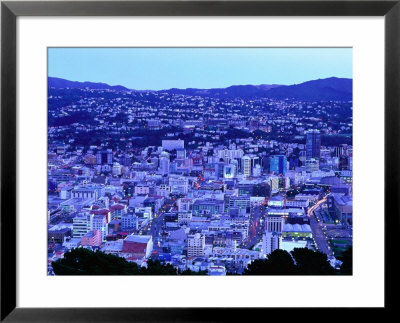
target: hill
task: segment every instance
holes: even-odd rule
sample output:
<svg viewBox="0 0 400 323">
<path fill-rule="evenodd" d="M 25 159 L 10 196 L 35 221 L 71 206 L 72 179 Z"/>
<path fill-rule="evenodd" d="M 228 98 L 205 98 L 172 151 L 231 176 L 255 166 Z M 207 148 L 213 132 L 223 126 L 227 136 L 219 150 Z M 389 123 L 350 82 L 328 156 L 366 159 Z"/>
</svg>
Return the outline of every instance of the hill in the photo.
<svg viewBox="0 0 400 323">
<path fill-rule="evenodd" d="M 304 101 L 352 101 L 352 79 L 332 77 L 330 78 L 314 80 L 294 85 L 281 85 L 273 84 L 269 85 L 265 84 L 261 85 L 236 85 L 225 88 L 199 89 L 195 88 L 180 89 L 174 88 L 152 92 L 164 93 L 216 98 L 241 98 L 262 97 L 274 99 L 292 99 Z M 96 89 L 106 89 L 124 91 L 128 91 L 145 92 L 143 91 L 132 90 L 120 85 L 112 86 L 104 83 L 84 82 L 78 82 L 52 77 L 48 77 L 48 84 L 49 88 L 62 88 L 81 89 L 85 88 Z"/>
<path fill-rule="evenodd" d="M 309 101 L 331 101 L 335 100 L 342 101 L 348 101 L 352 100 L 352 79 L 331 77 L 326 79 L 321 79 L 305 82 L 297 85 L 285 86 L 272 89 L 266 93 L 266 96 L 271 98 L 282 99 L 288 98 Z"/>
<path fill-rule="evenodd" d="M 128 91 L 129 89 L 123 86 L 119 85 L 113 86 L 103 83 L 88 82 L 84 82 L 70 81 L 65 79 L 53 77 L 48 77 L 48 87 L 51 88 L 62 88 L 81 89 L 85 88 L 96 89 L 108 89 L 117 90 Z"/>
</svg>

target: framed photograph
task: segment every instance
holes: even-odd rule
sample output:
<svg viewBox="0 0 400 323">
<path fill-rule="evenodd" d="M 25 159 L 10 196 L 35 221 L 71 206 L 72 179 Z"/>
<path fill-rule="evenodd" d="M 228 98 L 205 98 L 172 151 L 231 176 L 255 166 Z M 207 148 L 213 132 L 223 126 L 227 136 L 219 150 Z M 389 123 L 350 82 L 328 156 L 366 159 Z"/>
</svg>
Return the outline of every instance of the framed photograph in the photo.
<svg viewBox="0 0 400 323">
<path fill-rule="evenodd" d="M 1 320 L 7 322 L 47 321 L 51 322 L 236 321 L 239 309 L 264 315 L 272 309 L 296 316 L 290 309 L 311 308 L 371 308 L 388 310 L 395 304 L 389 294 L 399 280 L 392 272 L 398 228 L 399 166 L 400 5 L 398 1 L 32 1 L 2 1 L 1 12 Z"/>
</svg>

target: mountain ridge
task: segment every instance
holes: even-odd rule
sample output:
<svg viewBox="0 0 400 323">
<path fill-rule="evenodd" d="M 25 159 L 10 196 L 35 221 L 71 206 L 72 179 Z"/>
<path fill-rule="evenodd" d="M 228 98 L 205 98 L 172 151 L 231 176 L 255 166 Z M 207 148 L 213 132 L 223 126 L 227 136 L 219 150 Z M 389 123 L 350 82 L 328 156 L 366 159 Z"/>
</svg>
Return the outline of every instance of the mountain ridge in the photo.
<svg viewBox="0 0 400 323">
<path fill-rule="evenodd" d="M 352 79 L 346 78 L 331 77 L 328 78 L 313 80 L 291 85 L 268 84 L 254 85 L 234 85 L 224 88 L 216 88 L 206 89 L 190 88 L 182 89 L 174 88 L 162 90 L 147 90 L 150 92 L 164 93 L 217 98 L 237 98 L 262 97 L 274 99 L 291 99 L 307 101 L 352 101 Z M 86 88 L 97 89 L 106 89 L 139 92 L 143 92 L 146 90 L 139 90 L 129 89 L 121 85 L 109 85 L 105 83 L 71 81 L 60 78 L 48 77 L 48 88 L 69 88 L 82 89 Z"/>
</svg>

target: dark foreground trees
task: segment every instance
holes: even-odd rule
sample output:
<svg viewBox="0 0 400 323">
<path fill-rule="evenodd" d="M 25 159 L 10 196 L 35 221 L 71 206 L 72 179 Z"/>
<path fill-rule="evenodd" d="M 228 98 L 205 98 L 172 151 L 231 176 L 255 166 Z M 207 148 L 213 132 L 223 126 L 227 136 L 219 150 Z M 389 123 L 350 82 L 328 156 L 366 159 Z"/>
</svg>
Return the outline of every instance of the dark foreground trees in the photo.
<svg viewBox="0 0 400 323">
<path fill-rule="evenodd" d="M 332 275 L 336 273 L 336 271 L 330 264 L 328 260 L 327 255 L 319 251 L 314 251 L 307 248 L 295 248 L 291 253 L 296 263 L 296 267 L 299 275 Z"/>
<path fill-rule="evenodd" d="M 55 274 L 58 275 L 136 275 L 140 273 L 140 269 L 136 263 L 130 263 L 123 258 L 101 252 L 94 252 L 90 250 L 82 248 L 76 248 L 64 254 L 64 258 L 52 262 L 52 266 Z"/>
<path fill-rule="evenodd" d="M 254 260 L 248 267 L 244 272 L 245 275 L 292 275 L 296 274 L 296 268 L 292 258 L 290 254 L 286 251 L 278 249 L 268 255 L 267 259 L 262 259 Z"/>
<path fill-rule="evenodd" d="M 169 264 L 163 264 L 156 260 L 147 260 L 147 267 L 139 267 L 136 263 L 132 263 L 123 258 L 98 251 L 94 252 L 90 250 L 82 248 L 77 248 L 63 254 L 65 258 L 52 262 L 53 271 L 57 275 L 207 275 L 207 271 L 194 272 L 189 269 L 182 271 L 178 270 Z M 332 275 L 337 274 L 348 275 L 352 275 L 352 248 L 345 251 L 340 259 L 343 263 L 339 271 L 332 268 L 325 254 L 318 251 L 313 251 L 306 248 L 295 248 L 291 253 L 283 250 L 275 250 L 265 259 L 254 260 L 243 273 L 245 275 Z"/>
<path fill-rule="evenodd" d="M 94 252 L 90 250 L 82 248 L 76 248 L 64 254 L 64 258 L 53 262 L 52 263 L 53 270 L 56 275 L 206 275 L 207 271 L 195 272 L 188 269 L 182 272 L 179 271 L 169 264 L 164 265 L 157 260 L 147 260 L 147 267 L 140 267 L 135 263 L 128 262 L 125 258 L 123 258 L 98 251 Z"/>
<path fill-rule="evenodd" d="M 341 257 L 338 257 L 339 260 L 343 262 L 340 268 L 340 273 L 343 275 L 352 275 L 352 269 L 353 265 L 352 260 L 353 255 L 352 246 L 347 249 L 347 250 L 343 252 Z"/>
<path fill-rule="evenodd" d="M 244 272 L 244 275 L 331 275 L 339 273 L 333 268 L 332 268 L 325 254 L 318 251 L 313 251 L 306 248 L 296 248 L 290 253 L 283 250 L 276 250 L 267 256 L 267 258 L 253 261 Z"/>
</svg>

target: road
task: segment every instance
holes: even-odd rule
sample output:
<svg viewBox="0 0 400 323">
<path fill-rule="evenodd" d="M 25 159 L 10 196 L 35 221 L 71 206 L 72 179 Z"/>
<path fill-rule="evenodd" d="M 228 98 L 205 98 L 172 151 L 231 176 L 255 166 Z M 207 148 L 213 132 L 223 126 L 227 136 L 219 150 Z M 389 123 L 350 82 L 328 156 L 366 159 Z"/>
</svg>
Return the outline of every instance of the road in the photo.
<svg viewBox="0 0 400 323">
<path fill-rule="evenodd" d="M 155 216 L 151 222 L 149 227 L 147 230 L 147 234 L 152 235 L 153 239 L 153 251 L 155 251 L 162 252 L 162 248 L 158 246 L 158 243 L 161 239 L 160 233 L 162 232 L 162 227 L 164 223 L 164 218 L 165 212 L 169 212 L 173 207 L 170 200 L 167 200 L 164 205 L 160 208 L 159 212 Z"/>
<path fill-rule="evenodd" d="M 318 250 L 324 253 L 329 257 L 333 255 L 332 251 L 329 245 L 328 240 L 323 231 L 321 223 L 316 220 L 315 212 L 322 204 L 326 202 L 327 198 L 327 196 L 324 197 L 324 198 L 320 200 L 308 210 L 307 214 L 310 219 L 310 226 L 312 230 L 314 240 L 315 240 Z"/>
<path fill-rule="evenodd" d="M 244 242 L 243 247 L 244 248 L 248 248 L 252 247 L 257 243 L 258 243 L 262 236 L 264 230 L 263 229 L 261 224 L 260 223 L 261 214 L 260 213 L 260 208 L 261 207 L 257 206 L 253 208 L 250 217 L 249 230 L 249 234 L 248 239 Z"/>
</svg>

